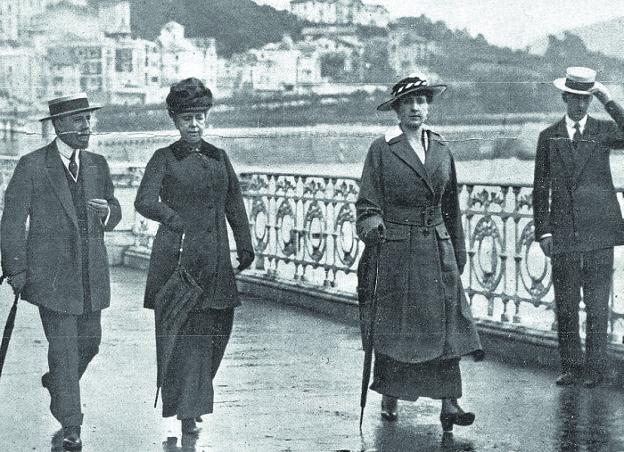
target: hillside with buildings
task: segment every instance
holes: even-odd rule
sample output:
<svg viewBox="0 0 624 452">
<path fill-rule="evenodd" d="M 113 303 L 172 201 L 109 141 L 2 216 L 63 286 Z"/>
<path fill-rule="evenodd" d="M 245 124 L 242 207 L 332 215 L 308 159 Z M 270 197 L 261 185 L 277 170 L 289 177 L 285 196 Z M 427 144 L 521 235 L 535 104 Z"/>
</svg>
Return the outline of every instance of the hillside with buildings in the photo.
<svg viewBox="0 0 624 452">
<path fill-rule="evenodd" d="M 281 113 L 289 120 L 353 121 L 348 109 L 336 104 L 352 102 L 367 108 L 384 96 L 390 85 L 400 77 L 415 71 L 431 80 L 451 84 L 452 115 L 499 114 L 549 111 L 556 105 L 549 82 L 562 74 L 567 65 L 580 64 L 600 68 L 603 80 L 624 79 L 624 61 L 589 50 L 578 36 L 568 33 L 561 38 L 551 36 L 543 55 L 493 46 L 480 35 L 474 36 L 423 16 L 392 18 L 384 7 L 356 0 L 291 0 L 289 13 L 246 0 L 157 0 L 16 0 L 0 3 L 0 111 L 43 110 L 47 99 L 78 91 L 88 91 L 94 101 L 115 106 L 123 124 L 123 109 L 158 109 L 171 83 L 191 75 L 203 79 L 222 105 L 256 105 L 270 113 L 261 117 L 272 118 Z M 335 111 L 335 118 L 313 113 L 310 108 Z"/>
</svg>

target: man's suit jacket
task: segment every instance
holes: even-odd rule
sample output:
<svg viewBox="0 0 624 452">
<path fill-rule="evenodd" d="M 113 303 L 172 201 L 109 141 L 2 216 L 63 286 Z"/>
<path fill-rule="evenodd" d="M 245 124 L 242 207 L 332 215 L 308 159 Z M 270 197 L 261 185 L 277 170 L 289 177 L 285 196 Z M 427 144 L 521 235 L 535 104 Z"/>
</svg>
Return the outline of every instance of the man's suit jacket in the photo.
<svg viewBox="0 0 624 452">
<path fill-rule="evenodd" d="M 25 271 L 28 279 L 21 298 L 54 311 L 77 315 L 83 314 L 84 296 L 82 271 L 81 240 L 76 213 L 64 168 L 56 144 L 52 143 L 20 158 L 6 191 L 0 232 L 3 273 L 10 276 Z M 84 187 L 85 200 L 96 198 L 107 199 L 110 209 L 110 215 L 105 227 L 94 211 L 87 209 L 88 221 L 88 267 L 92 310 L 98 310 L 110 306 L 110 287 L 107 252 L 104 243 L 104 230 L 111 231 L 121 221 L 121 209 L 118 201 L 114 196 L 114 189 L 108 165 L 104 157 L 87 151 L 82 151 L 80 165 Z"/>
<path fill-rule="evenodd" d="M 536 239 L 540 239 L 545 234 L 553 234 L 553 254 L 600 249 L 624 244 L 624 224 L 612 179 L 609 161 L 610 149 L 624 148 L 624 112 L 615 102 L 611 101 L 604 106 L 615 122 L 588 118 L 581 140 L 576 146 L 569 137 L 564 119 L 543 130 L 539 136 L 534 175 L 533 203 Z"/>
</svg>

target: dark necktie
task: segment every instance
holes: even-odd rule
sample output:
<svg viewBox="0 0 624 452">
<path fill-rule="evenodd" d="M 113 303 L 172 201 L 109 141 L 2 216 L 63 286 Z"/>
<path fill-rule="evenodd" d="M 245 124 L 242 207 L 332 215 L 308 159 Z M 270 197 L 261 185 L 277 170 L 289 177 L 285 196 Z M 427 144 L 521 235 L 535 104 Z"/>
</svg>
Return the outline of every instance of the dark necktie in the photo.
<svg viewBox="0 0 624 452">
<path fill-rule="evenodd" d="M 573 136 L 573 140 L 575 144 L 576 144 L 581 141 L 582 137 L 582 135 L 580 129 L 580 124 L 577 122 L 575 122 L 574 127 L 575 132 L 574 132 Z"/>
<path fill-rule="evenodd" d="M 74 179 L 76 179 L 78 174 L 78 166 L 76 160 L 76 152 L 78 152 L 74 149 L 69 162 L 68 168 Z"/>
</svg>

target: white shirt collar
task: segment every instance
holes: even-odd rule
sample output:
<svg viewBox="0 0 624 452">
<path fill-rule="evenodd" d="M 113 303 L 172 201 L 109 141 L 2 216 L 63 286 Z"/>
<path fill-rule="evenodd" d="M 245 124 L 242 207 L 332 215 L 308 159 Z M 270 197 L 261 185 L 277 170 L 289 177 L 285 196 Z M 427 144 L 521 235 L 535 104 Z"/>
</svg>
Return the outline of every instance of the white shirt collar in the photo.
<svg viewBox="0 0 624 452">
<path fill-rule="evenodd" d="M 74 151 L 74 149 L 69 146 L 61 140 L 57 138 L 55 141 L 56 142 L 57 148 L 62 158 L 66 158 L 69 162 Z M 80 149 L 76 149 L 76 158 L 77 162 L 78 162 L 80 155 Z"/>
<path fill-rule="evenodd" d="M 568 130 L 568 132 L 572 131 L 573 132 L 569 135 L 573 137 L 574 131 L 574 127 L 577 122 L 578 122 L 581 134 L 582 132 L 583 134 L 588 117 L 588 115 L 585 115 L 581 120 L 577 121 L 572 120 L 566 113 L 565 118 L 566 126 Z"/>
<path fill-rule="evenodd" d="M 399 125 L 395 125 L 386 131 L 384 135 L 385 141 L 388 143 L 392 140 L 398 137 L 405 132 L 401 129 Z M 421 131 L 425 131 L 432 130 L 428 125 L 424 124 L 421 127 Z"/>
</svg>

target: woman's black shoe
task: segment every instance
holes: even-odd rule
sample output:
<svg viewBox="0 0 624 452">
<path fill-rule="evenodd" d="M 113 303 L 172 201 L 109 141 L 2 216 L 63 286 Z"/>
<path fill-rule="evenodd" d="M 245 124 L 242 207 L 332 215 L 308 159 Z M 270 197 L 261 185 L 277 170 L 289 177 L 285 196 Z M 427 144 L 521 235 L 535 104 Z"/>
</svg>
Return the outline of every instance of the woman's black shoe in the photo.
<svg viewBox="0 0 624 452">
<path fill-rule="evenodd" d="M 453 428 L 453 425 L 468 426 L 474 423 L 475 417 L 474 413 L 470 412 L 465 412 L 461 412 L 451 413 L 440 413 L 440 421 L 444 432 L 452 432 Z"/>
<path fill-rule="evenodd" d="M 383 395 L 381 403 L 381 414 L 382 418 L 388 421 L 393 422 L 397 420 L 398 418 L 397 408 L 398 404 L 398 399 L 395 397 Z"/>
</svg>

